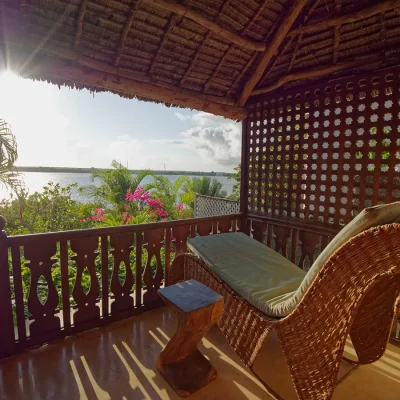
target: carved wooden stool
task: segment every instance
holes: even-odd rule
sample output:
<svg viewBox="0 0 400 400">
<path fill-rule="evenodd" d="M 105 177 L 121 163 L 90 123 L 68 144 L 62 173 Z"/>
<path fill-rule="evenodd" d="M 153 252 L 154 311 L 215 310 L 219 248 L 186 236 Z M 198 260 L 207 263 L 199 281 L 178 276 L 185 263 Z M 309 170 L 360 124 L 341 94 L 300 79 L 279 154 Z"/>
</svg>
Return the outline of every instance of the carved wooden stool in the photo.
<svg viewBox="0 0 400 400">
<path fill-rule="evenodd" d="M 223 311 L 223 297 L 195 280 L 189 280 L 184 282 L 163 288 L 158 291 L 160 296 L 178 318 L 177 330 L 157 359 L 157 369 L 171 386 L 180 396 L 185 397 L 200 389 L 216 378 L 217 372 L 207 359 L 203 356 L 197 348 L 199 342 L 213 325 L 217 322 Z"/>
</svg>

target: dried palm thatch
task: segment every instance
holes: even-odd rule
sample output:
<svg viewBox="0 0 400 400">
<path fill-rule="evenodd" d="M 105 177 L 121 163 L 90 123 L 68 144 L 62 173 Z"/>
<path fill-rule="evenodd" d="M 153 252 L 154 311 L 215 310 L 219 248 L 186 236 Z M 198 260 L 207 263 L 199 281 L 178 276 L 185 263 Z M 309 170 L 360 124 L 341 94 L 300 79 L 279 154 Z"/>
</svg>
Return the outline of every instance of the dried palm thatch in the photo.
<svg viewBox="0 0 400 400">
<path fill-rule="evenodd" d="M 246 114 L 244 107 L 249 97 L 316 78 L 330 76 L 335 73 L 350 74 L 354 68 L 373 68 L 397 64 L 400 58 L 400 1 L 394 0 L 192 0 L 1 0 L 0 5 L 0 48 L 4 64 L 18 69 L 21 75 L 94 91 L 110 91 L 129 98 L 133 97 L 202 110 L 235 119 L 243 119 Z"/>
</svg>

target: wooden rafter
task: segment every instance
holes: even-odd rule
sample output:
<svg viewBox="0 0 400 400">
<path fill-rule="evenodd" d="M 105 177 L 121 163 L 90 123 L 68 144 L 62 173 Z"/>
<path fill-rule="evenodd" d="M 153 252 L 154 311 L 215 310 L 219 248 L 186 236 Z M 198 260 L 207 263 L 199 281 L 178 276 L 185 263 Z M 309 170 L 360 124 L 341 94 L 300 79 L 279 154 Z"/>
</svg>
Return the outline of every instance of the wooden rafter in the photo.
<svg viewBox="0 0 400 400">
<path fill-rule="evenodd" d="M 334 27 L 334 37 L 333 56 L 333 63 L 336 64 L 338 59 L 338 55 L 340 40 L 340 32 L 341 26 L 339 25 Z M 335 13 L 336 15 L 340 15 L 342 5 L 341 0 L 335 0 Z"/>
<path fill-rule="evenodd" d="M 341 71 L 348 70 L 364 66 L 378 61 L 382 61 L 382 57 L 374 57 L 374 58 L 358 60 L 349 62 L 341 63 L 320 68 L 309 70 L 302 71 L 295 73 L 286 75 L 273 84 L 269 86 L 260 89 L 254 90 L 251 94 L 251 96 L 259 95 L 271 92 L 284 85 L 289 82 L 300 80 L 320 77 Z"/>
<path fill-rule="evenodd" d="M 400 8 L 400 0 L 386 0 L 384 1 L 379 1 L 378 4 L 365 8 L 359 11 L 353 13 L 349 13 L 333 18 L 325 20 L 320 21 L 311 25 L 296 29 L 289 33 L 290 36 L 296 35 L 301 33 L 306 34 L 342 25 L 356 22 L 373 16 L 393 9 Z"/>
<path fill-rule="evenodd" d="M 237 85 L 253 64 L 254 60 L 257 58 L 258 54 L 254 53 L 253 55 L 246 64 L 244 68 L 241 70 L 239 74 L 231 85 L 228 91 L 227 92 L 228 95 L 232 94 L 233 88 Z M 268 41 L 270 37 L 275 31 L 279 25 L 280 23 L 280 19 L 277 19 L 274 25 L 267 34 L 264 39 L 265 42 L 269 42 Z"/>
<path fill-rule="evenodd" d="M 288 70 L 288 72 L 290 72 L 294 64 L 297 54 L 299 48 L 301 44 L 303 36 L 303 34 L 300 34 L 297 41 L 295 48 L 293 52 Z M 305 17 L 302 24 L 303 25 L 306 23 L 315 10 L 318 5 L 320 1 L 321 0 L 315 0 L 315 1 L 313 5 Z M 284 54 L 284 53 L 285 52 L 281 53 Z M 269 69 L 272 70 L 272 68 Z"/>
<path fill-rule="evenodd" d="M 118 66 L 121 57 L 125 42 L 132 25 L 135 15 L 138 10 L 140 3 L 140 1 L 138 1 L 134 0 L 132 4 L 123 29 L 120 39 L 118 48 L 117 48 L 114 60 L 114 66 Z"/>
<path fill-rule="evenodd" d="M 169 22 L 168 20 L 167 28 L 163 36 L 159 46 L 154 56 L 151 64 L 150 67 L 149 73 L 152 74 L 155 64 L 156 66 L 157 59 L 167 41 L 170 34 L 175 25 L 176 25 L 178 17 L 174 14 L 173 13 L 170 17 Z"/>
<path fill-rule="evenodd" d="M 88 2 L 88 0 L 82 0 L 81 6 L 80 8 L 78 20 L 76 33 L 74 43 L 74 48 L 76 49 L 79 47 L 82 31 L 85 13 Z"/>
<path fill-rule="evenodd" d="M 385 44 L 387 35 L 386 28 L 386 20 L 385 13 L 382 13 L 380 16 L 380 43 L 383 53 L 385 50 Z"/>
<path fill-rule="evenodd" d="M 272 58 L 275 55 L 288 32 L 308 1 L 309 0 L 295 0 L 289 12 L 278 29 L 267 49 L 261 59 L 261 60 L 252 76 L 246 84 L 238 100 L 237 104 L 241 107 L 245 105 L 249 96 L 261 78 Z"/>
<path fill-rule="evenodd" d="M 251 40 L 244 38 L 241 36 L 222 27 L 215 22 L 211 21 L 200 14 L 195 12 L 180 4 L 166 0 L 142 0 L 143 2 L 174 13 L 191 20 L 208 29 L 209 31 L 222 38 L 244 48 L 256 51 L 265 51 L 266 45 L 265 43 Z"/>
<path fill-rule="evenodd" d="M 210 85 L 215 78 L 219 71 L 221 67 L 224 63 L 226 59 L 230 54 L 235 45 L 231 44 L 225 52 L 220 62 L 216 67 L 213 72 L 211 76 L 207 81 L 204 86 L 203 91 L 206 92 L 209 88 Z M 251 27 L 259 17 L 262 12 L 265 8 L 267 4 L 270 0 L 264 0 L 259 6 L 256 12 L 244 28 L 241 33 L 241 35 L 245 35 Z"/>
<path fill-rule="evenodd" d="M 241 120 L 246 117 L 246 113 L 245 109 L 235 106 L 222 104 L 206 99 L 197 93 L 190 95 L 177 89 L 159 87 L 151 83 L 140 82 L 127 78 L 117 74 L 106 73 L 94 69 L 82 68 L 80 64 L 40 57 L 32 60 L 30 67 L 22 73 L 23 77 L 48 79 L 58 82 L 71 82 L 71 84 L 75 84 L 87 86 L 119 93 L 131 96 L 136 96 L 166 103 L 195 109 L 237 120 Z"/>
<path fill-rule="evenodd" d="M 264 75 L 261 83 L 265 82 L 274 69 L 281 59 L 286 53 L 295 38 L 295 36 L 290 36 L 285 45 L 274 60 L 267 72 Z M 298 27 L 302 27 L 305 23 L 311 16 L 318 4 L 319 4 L 320 0 L 315 0 L 315 1 L 314 5 L 310 8 L 308 12 L 305 16 L 302 22 Z"/>
<path fill-rule="evenodd" d="M 193 57 L 189 66 L 182 77 L 180 81 L 180 85 L 181 85 L 185 82 L 192 70 L 198 58 L 201 53 L 203 48 L 206 44 L 211 36 L 212 32 L 213 31 L 209 31 L 203 38 L 197 50 L 195 55 Z M 226 0 L 220 8 L 216 17 L 215 20 L 217 22 L 225 9 L 227 8 L 232 0 Z"/>
</svg>

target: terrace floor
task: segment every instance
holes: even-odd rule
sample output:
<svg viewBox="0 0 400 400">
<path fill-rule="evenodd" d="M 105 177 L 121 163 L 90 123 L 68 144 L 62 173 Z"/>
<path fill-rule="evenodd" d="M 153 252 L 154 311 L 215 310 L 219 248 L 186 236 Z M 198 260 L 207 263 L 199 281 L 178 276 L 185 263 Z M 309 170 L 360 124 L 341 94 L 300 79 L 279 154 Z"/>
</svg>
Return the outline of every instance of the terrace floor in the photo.
<svg viewBox="0 0 400 400">
<path fill-rule="evenodd" d="M 94 330 L 76 335 L 43 347 L 11 358 L 0 363 L 0 399 L 89 399 L 149 399 L 153 400 L 180 399 L 157 372 L 155 366 L 157 355 L 175 330 L 175 317 L 165 308 L 161 308 Z M 211 361 L 218 371 L 218 378 L 205 388 L 190 397 L 191 400 L 205 399 L 209 400 L 222 398 L 231 400 L 248 399 L 274 399 L 263 386 L 240 361 L 216 327 L 214 326 L 203 341 L 201 350 Z M 351 372 L 335 391 L 333 400 L 358 398 L 366 400 L 378 399 L 393 400 L 399 398 L 400 386 L 400 348 L 389 345 L 384 358 L 372 365 L 355 368 L 345 361 L 339 376 Z M 279 356 L 279 346 L 272 340 L 270 345 L 265 348 L 255 366 L 257 374 L 268 381 L 269 385 L 286 400 L 296 399 L 287 374 L 286 368 Z M 278 354 L 277 362 L 268 362 L 267 355 Z"/>
</svg>

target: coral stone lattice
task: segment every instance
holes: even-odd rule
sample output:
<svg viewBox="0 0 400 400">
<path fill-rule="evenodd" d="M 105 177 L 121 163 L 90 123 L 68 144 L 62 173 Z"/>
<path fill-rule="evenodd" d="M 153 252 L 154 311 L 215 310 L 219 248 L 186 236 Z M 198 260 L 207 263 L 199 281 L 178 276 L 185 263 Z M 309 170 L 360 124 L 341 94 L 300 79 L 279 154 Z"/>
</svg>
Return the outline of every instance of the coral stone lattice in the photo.
<svg viewBox="0 0 400 400">
<path fill-rule="evenodd" d="M 348 222 L 365 207 L 400 200 L 400 104 L 399 81 L 400 68 L 396 67 L 357 77 L 344 78 L 306 88 L 282 92 L 280 96 L 270 96 L 256 99 L 250 104 L 247 128 L 248 188 L 247 209 L 250 213 L 278 217 L 294 217 L 324 223 L 343 225 Z"/>
</svg>

